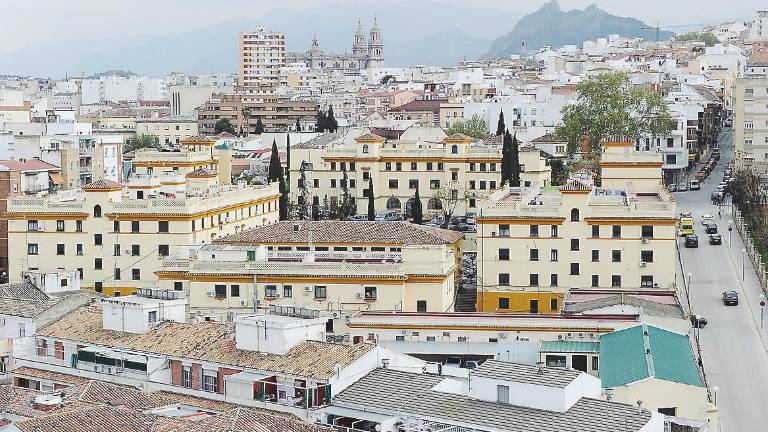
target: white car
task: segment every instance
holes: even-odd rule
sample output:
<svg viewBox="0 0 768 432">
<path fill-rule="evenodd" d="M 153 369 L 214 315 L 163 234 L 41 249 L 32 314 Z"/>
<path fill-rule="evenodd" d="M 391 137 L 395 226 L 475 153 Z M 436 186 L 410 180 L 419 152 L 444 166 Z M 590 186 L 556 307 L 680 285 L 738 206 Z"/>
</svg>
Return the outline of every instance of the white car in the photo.
<svg viewBox="0 0 768 432">
<path fill-rule="evenodd" d="M 714 222 L 713 216 L 709 214 L 703 214 L 702 217 L 701 221 L 702 225 L 706 225 L 705 226 Z"/>
</svg>

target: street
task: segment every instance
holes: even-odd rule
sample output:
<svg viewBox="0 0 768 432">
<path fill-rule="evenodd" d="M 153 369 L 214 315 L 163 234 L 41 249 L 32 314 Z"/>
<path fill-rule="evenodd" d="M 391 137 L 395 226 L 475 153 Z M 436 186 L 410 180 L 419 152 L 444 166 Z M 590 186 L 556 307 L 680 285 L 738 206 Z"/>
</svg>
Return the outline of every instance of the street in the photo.
<svg viewBox="0 0 768 432">
<path fill-rule="evenodd" d="M 765 390 L 768 386 L 768 357 L 765 343 L 760 331 L 761 311 L 759 300 L 761 288 L 748 257 L 743 263 L 742 253 L 743 243 L 735 228 L 729 237 L 728 227 L 730 218 L 730 207 L 723 205 L 722 216 L 718 218 L 718 207 L 711 204 L 710 194 L 721 180 L 725 165 L 731 160 L 733 133 L 727 129 L 721 136 L 720 147 L 722 156 L 719 164 L 702 186 L 701 190 L 675 193 L 678 201 L 678 212 L 689 211 L 693 214 L 696 233 L 699 237 L 699 248 L 684 248 L 682 238 L 678 239 L 681 261 L 680 277 L 690 278 L 689 288 L 692 313 L 705 317 L 709 324 L 699 332 L 704 367 L 708 383 L 716 397 L 716 403 L 720 410 L 721 430 L 725 432 L 746 432 L 767 430 L 764 415 L 768 407 L 768 400 L 765 396 Z M 723 239 L 723 245 L 710 245 L 700 218 L 706 213 L 712 214 Z M 735 306 L 725 306 L 722 301 L 722 291 L 733 290 L 739 294 L 739 304 Z"/>
</svg>

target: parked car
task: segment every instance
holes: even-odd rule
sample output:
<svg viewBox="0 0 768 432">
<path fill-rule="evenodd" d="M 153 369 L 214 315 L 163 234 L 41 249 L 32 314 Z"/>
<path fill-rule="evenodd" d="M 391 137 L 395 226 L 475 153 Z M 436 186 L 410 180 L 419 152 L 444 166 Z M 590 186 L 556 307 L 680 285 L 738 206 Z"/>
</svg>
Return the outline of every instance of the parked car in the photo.
<svg viewBox="0 0 768 432">
<path fill-rule="evenodd" d="M 676 186 L 676 191 L 680 192 L 684 192 L 688 190 L 688 185 L 685 183 L 678 183 Z"/>
<path fill-rule="evenodd" d="M 676 190 L 676 184 L 672 183 L 667 186 L 667 187 L 670 192 L 675 192 Z"/>
<path fill-rule="evenodd" d="M 732 306 L 738 305 L 739 300 L 738 299 L 738 293 L 735 291 L 726 291 L 722 293 L 722 298 L 724 305 L 729 306 L 734 305 Z"/>
<path fill-rule="evenodd" d="M 710 225 L 708 224 L 714 223 L 714 219 L 712 215 L 708 214 L 703 214 L 701 218 L 701 224 L 705 226 Z"/>
<path fill-rule="evenodd" d="M 713 204 L 717 205 L 722 203 L 723 197 L 724 194 L 721 192 L 717 192 L 717 191 L 711 193 L 711 200 Z"/>
<path fill-rule="evenodd" d="M 680 212 L 680 218 L 692 218 L 692 213 L 689 211 L 683 211 L 685 212 Z"/>
<path fill-rule="evenodd" d="M 718 232 L 718 228 L 716 224 L 712 223 L 708 224 L 707 223 L 705 230 L 707 235 L 708 234 L 717 234 Z"/>
<path fill-rule="evenodd" d="M 690 190 L 700 190 L 700 184 L 697 180 L 694 180 L 690 181 L 690 187 L 689 185 Z"/>
<path fill-rule="evenodd" d="M 719 234 L 712 234 L 710 235 L 709 236 L 709 244 L 712 245 L 722 245 L 722 236 Z"/>
<path fill-rule="evenodd" d="M 344 220 L 351 221 L 366 221 L 368 220 L 368 216 L 366 215 L 352 215 L 354 216 L 349 216 Z"/>
<path fill-rule="evenodd" d="M 380 212 L 376 214 L 375 219 L 377 221 L 402 221 L 403 219 L 401 215 L 396 212 L 392 211 L 387 211 L 389 212 Z"/>
<path fill-rule="evenodd" d="M 692 235 L 688 235 L 685 239 L 685 247 L 688 248 L 698 248 L 699 245 L 698 238 L 695 234 L 690 234 Z"/>
<path fill-rule="evenodd" d="M 726 128 L 727 127 L 732 127 L 733 123 L 732 120 L 726 120 L 724 124 Z"/>
</svg>

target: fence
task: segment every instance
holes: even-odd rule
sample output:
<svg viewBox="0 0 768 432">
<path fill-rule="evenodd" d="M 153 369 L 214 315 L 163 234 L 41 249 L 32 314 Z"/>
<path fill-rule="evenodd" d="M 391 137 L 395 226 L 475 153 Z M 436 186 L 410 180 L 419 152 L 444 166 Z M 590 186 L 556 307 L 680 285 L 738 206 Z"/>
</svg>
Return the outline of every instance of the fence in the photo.
<svg viewBox="0 0 768 432">
<path fill-rule="evenodd" d="M 764 293 L 768 287 L 768 271 L 766 271 L 766 263 L 764 258 L 755 246 L 754 241 L 741 213 L 736 207 L 732 205 L 733 224 L 744 242 L 744 248 L 752 264 L 763 291 Z"/>
</svg>

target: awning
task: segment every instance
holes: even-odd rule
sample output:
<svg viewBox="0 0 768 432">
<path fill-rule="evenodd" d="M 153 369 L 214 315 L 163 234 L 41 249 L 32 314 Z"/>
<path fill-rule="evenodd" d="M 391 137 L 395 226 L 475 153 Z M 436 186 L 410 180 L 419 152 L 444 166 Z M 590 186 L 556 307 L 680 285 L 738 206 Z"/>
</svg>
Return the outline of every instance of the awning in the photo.
<svg viewBox="0 0 768 432">
<path fill-rule="evenodd" d="M 62 177 L 61 173 L 51 172 L 53 173 L 49 173 L 49 177 L 51 182 L 54 184 L 59 185 L 64 184 L 63 175 Z"/>
<path fill-rule="evenodd" d="M 234 374 L 225 376 L 225 380 L 229 381 L 233 381 L 249 383 L 254 383 L 262 380 L 268 377 L 268 375 L 244 371 Z"/>
</svg>

